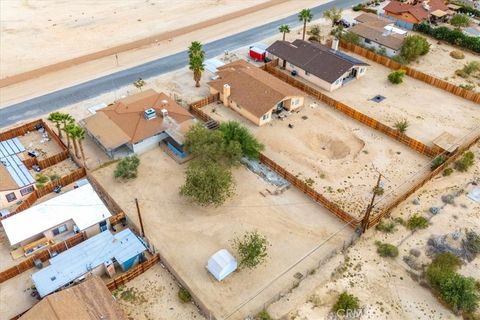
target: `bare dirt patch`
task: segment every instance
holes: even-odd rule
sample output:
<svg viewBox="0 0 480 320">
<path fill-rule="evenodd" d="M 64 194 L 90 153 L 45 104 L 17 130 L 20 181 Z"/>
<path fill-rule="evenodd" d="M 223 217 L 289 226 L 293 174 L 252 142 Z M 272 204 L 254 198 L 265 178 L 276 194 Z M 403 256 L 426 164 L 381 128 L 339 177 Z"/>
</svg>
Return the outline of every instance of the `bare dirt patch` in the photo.
<svg viewBox="0 0 480 320">
<path fill-rule="evenodd" d="M 10 319 L 19 314 L 29 309 L 39 301 L 35 298 L 30 296 L 32 283 L 31 278 L 31 273 L 38 271 L 35 269 L 31 269 L 19 275 L 0 284 L 0 318 L 5 319 Z"/>
<path fill-rule="evenodd" d="M 38 152 L 38 159 L 44 159 L 50 157 L 59 153 L 63 150 L 61 148 L 53 139 L 45 139 L 40 132 L 35 130 L 29 132 L 22 136 L 18 136 L 18 138 L 26 150 L 21 156 L 24 159 L 29 157 L 27 154 L 28 151 L 33 150 Z"/>
<path fill-rule="evenodd" d="M 146 236 L 152 241 L 163 259 L 167 261 L 200 299 L 218 316 L 224 316 L 229 313 L 277 275 L 344 225 L 341 221 L 335 218 L 325 209 L 315 203 L 295 189 L 291 189 L 278 196 L 267 195 L 266 189 L 272 187 L 243 167 L 233 170 L 237 184 L 235 197 L 219 208 L 205 208 L 191 205 L 179 196 L 179 188 L 183 182 L 186 165 L 179 165 L 159 149 L 155 149 L 140 156 L 139 178 L 125 183 L 116 182 L 113 178 L 114 165 L 94 171 L 94 175 L 113 197 L 133 221 L 138 225 L 138 221 L 134 201 L 135 197 L 139 199 Z M 271 244 L 268 262 L 254 270 L 241 270 L 219 283 L 206 271 L 205 266 L 210 256 L 222 247 L 231 250 L 230 241 L 234 236 L 255 229 L 265 235 Z M 270 287 L 259 297 L 243 308 L 232 319 L 236 319 L 253 311 L 258 311 L 264 303 L 278 292 L 279 288 L 284 289 L 292 286 L 295 280 L 293 275 L 298 270 L 292 270 Z M 341 231 L 317 251 L 314 255 L 303 264 L 301 271 L 305 274 L 307 268 L 317 265 L 320 260 L 351 237 L 354 231 L 348 227 Z"/>
<path fill-rule="evenodd" d="M 313 187 L 351 214 L 361 217 L 372 195 L 372 189 L 376 182 L 380 171 L 385 178 L 384 183 L 385 193 L 393 191 L 410 176 L 418 171 L 428 163 L 429 159 L 419 154 L 398 142 L 345 116 L 340 113 L 309 97 L 300 112 L 291 115 L 285 120 L 274 119 L 270 124 L 259 127 L 249 122 L 233 111 L 220 104 L 208 105 L 203 110 L 219 121 L 238 120 L 248 127 L 266 147 L 266 155 L 300 178 L 313 180 Z M 294 128 L 289 128 L 287 124 L 292 124 Z"/>
</svg>

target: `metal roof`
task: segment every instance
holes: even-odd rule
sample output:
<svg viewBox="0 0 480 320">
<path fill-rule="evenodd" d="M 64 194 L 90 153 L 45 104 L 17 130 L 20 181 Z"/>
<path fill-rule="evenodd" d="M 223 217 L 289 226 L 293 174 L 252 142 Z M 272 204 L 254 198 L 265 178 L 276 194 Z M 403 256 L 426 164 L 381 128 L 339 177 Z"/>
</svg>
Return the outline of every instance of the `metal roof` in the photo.
<svg viewBox="0 0 480 320">
<path fill-rule="evenodd" d="M 1 165 L 3 165 L 13 180 L 17 185 L 20 188 L 33 184 L 35 181 L 29 171 L 17 155 L 17 154 L 25 151 L 25 148 L 22 144 L 18 138 L 8 139 L 9 140 L 0 141 L 0 159 Z"/>
<path fill-rule="evenodd" d="M 25 147 L 22 144 L 19 139 L 15 137 L 15 138 L 2 141 L 0 141 L 0 158 L 3 158 L 8 156 L 15 155 L 24 151 L 25 151 Z"/>
<path fill-rule="evenodd" d="M 121 264 L 145 251 L 146 247 L 130 229 L 125 229 L 114 235 L 108 230 L 101 233 L 63 252 L 49 260 L 50 264 L 49 266 L 33 274 L 32 279 L 41 297 L 55 291 L 87 273 L 102 264 L 114 258 Z"/>
</svg>

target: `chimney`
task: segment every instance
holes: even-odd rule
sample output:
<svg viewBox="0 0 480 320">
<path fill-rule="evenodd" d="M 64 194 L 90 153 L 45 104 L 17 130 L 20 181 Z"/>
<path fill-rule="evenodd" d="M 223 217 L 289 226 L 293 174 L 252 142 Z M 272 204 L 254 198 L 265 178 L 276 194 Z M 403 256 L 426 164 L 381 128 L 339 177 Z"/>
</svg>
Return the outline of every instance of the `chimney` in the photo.
<svg viewBox="0 0 480 320">
<path fill-rule="evenodd" d="M 339 41 L 338 38 L 334 38 L 332 41 L 332 46 L 331 48 L 336 51 L 338 50 Z"/>
<path fill-rule="evenodd" d="M 168 115 L 168 110 L 166 109 L 161 109 L 161 114 L 163 118 L 166 118 Z"/>
<path fill-rule="evenodd" d="M 228 107 L 229 105 L 228 98 L 229 98 L 231 93 L 230 89 L 230 85 L 226 84 L 224 84 L 223 87 L 223 104 Z"/>
</svg>

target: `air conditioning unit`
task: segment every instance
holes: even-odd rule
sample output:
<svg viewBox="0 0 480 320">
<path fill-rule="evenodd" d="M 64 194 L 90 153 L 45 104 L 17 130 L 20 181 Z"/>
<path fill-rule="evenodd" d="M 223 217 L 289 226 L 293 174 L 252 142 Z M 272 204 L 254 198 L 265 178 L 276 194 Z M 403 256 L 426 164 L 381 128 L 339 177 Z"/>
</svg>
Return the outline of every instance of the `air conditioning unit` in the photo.
<svg viewBox="0 0 480 320">
<path fill-rule="evenodd" d="M 144 111 L 144 118 L 147 120 L 151 120 L 157 117 L 155 109 L 151 108 L 149 108 Z"/>
<path fill-rule="evenodd" d="M 166 118 L 168 115 L 168 110 L 166 109 L 161 109 L 161 113 L 163 118 Z"/>
</svg>

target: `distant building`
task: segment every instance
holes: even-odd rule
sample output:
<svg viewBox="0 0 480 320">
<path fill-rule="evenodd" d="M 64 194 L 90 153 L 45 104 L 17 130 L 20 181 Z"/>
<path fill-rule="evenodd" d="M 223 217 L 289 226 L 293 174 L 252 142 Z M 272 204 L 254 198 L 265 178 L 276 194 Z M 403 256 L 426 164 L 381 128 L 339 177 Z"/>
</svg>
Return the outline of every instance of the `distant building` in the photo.
<svg viewBox="0 0 480 320">
<path fill-rule="evenodd" d="M 100 319 L 111 320 L 128 320 L 120 306 L 116 301 L 102 279 L 97 276 L 91 276 L 79 284 L 56 293 L 47 296 L 35 305 L 18 319 L 23 320 L 63 320 L 67 319 L 82 320 L 96 320 Z"/>
<path fill-rule="evenodd" d="M 50 244 L 50 240 L 56 241 L 59 239 L 64 239 L 72 235 L 76 232 L 85 231 L 88 237 L 92 236 L 108 228 L 109 218 L 111 214 L 90 184 L 87 184 L 77 188 L 46 201 L 33 206 L 1 221 L 6 234 L 11 246 L 23 246 L 25 248 L 25 254 L 28 255 L 41 248 Z M 31 248 L 29 245 L 33 242 L 38 244 Z"/>
<path fill-rule="evenodd" d="M 386 17 L 395 21 L 399 26 L 411 29 L 415 23 L 416 24 L 423 22 L 429 22 L 429 21 L 443 18 L 449 15 L 449 9 L 447 6 L 447 1 L 441 0 L 414 0 L 402 2 L 397 0 L 391 0 L 383 9 L 385 13 Z"/>
<path fill-rule="evenodd" d="M 100 276 L 106 273 L 110 276 L 115 275 L 115 265 L 119 266 L 125 272 L 138 263 L 146 250 L 144 243 L 129 229 L 125 229 L 114 235 L 108 230 L 101 233 L 49 259 L 50 265 L 32 275 L 32 280 L 40 296 L 43 297 L 62 288 L 67 287 L 86 276 L 92 274 Z"/>
<path fill-rule="evenodd" d="M 18 155 L 25 152 L 25 148 L 18 138 L 0 141 L 0 209 L 5 208 L 33 192 L 35 188 L 35 180 Z"/>
<path fill-rule="evenodd" d="M 271 121 L 273 113 L 284 110 L 294 110 L 304 105 L 304 93 L 263 70 L 251 64 L 244 60 L 238 60 L 218 68 L 218 79 L 213 81 L 208 82 L 212 94 L 219 93 L 224 105 L 232 109 L 259 126 Z"/>
<path fill-rule="evenodd" d="M 354 19 L 358 22 L 358 23 L 352 27 L 349 31 L 357 34 L 360 38 L 360 43 L 364 46 L 372 48 L 376 50 L 383 50 L 387 56 L 393 56 L 398 55 L 402 46 L 407 33 L 407 31 L 394 26 L 393 22 L 385 18 L 383 18 L 371 13 L 364 13 Z"/>
<path fill-rule="evenodd" d="M 96 114 L 84 120 L 85 127 L 88 133 L 111 158 L 117 159 L 134 153 L 139 154 L 155 147 L 161 142 L 166 143 L 172 150 L 180 155 L 184 155 L 183 143 L 177 141 L 178 135 L 168 134 L 176 131 L 181 126 L 194 124 L 194 117 L 186 110 L 165 94 L 150 89 L 140 93 L 121 99 L 102 109 L 96 110 Z"/>
<path fill-rule="evenodd" d="M 368 64 L 361 61 L 337 50 L 338 40 L 333 42 L 334 49 L 332 49 L 318 43 L 314 43 L 298 39 L 291 43 L 287 41 L 275 41 L 271 46 L 267 48 L 268 57 L 272 59 L 279 58 L 279 65 L 289 71 L 327 91 L 333 91 L 341 87 L 351 81 L 365 75 Z"/>
</svg>

